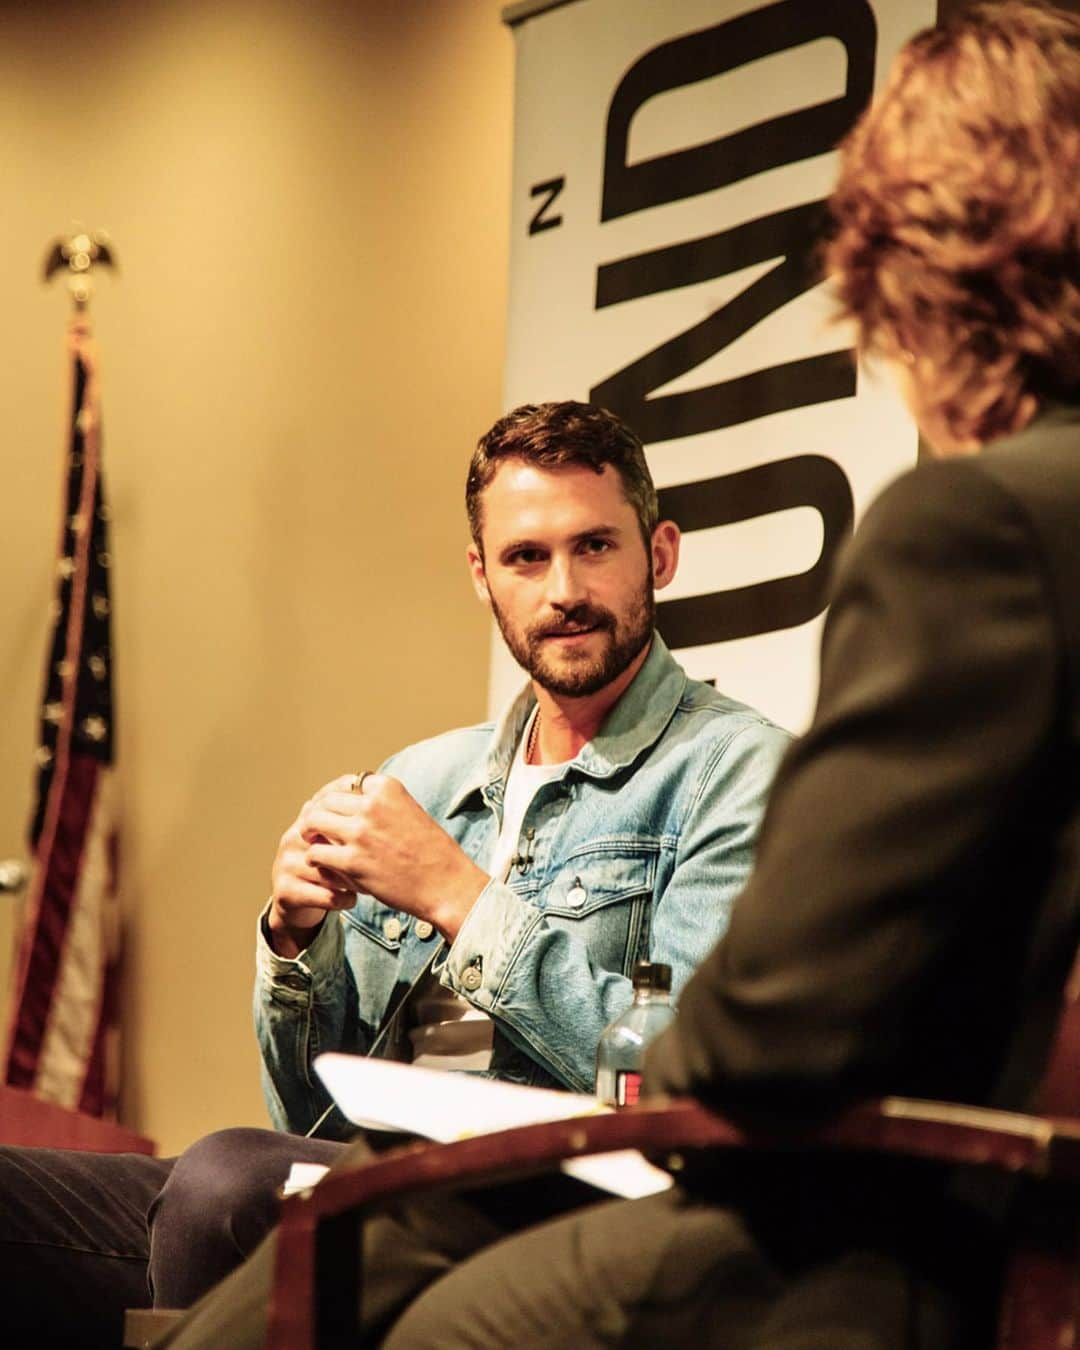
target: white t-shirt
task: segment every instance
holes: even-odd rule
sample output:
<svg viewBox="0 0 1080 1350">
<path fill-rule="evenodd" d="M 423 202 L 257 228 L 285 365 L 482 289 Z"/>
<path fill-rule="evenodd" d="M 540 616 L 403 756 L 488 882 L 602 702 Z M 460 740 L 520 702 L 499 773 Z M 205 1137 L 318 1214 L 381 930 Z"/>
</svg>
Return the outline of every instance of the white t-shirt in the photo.
<svg viewBox="0 0 1080 1350">
<path fill-rule="evenodd" d="M 413 1063 L 428 1068 L 453 1069 L 485 1069 L 490 1066 L 493 1032 L 491 1018 L 441 983 L 430 972 L 424 984 L 413 997 L 418 1024 L 408 1032 L 413 1048 Z M 562 764 L 531 765 L 526 762 L 526 751 L 537 713 L 536 708 L 524 727 L 512 762 L 505 789 L 501 829 L 487 864 L 488 874 L 504 882 L 518 861 L 521 826 L 534 795 L 541 785 L 558 775 Z"/>
<path fill-rule="evenodd" d="M 563 764 L 531 765 L 526 762 L 526 751 L 537 713 L 536 708 L 523 730 L 507 780 L 504 796 L 502 823 L 487 869 L 492 876 L 505 881 L 518 860 L 522 822 L 535 793 L 543 784 L 557 776 L 563 768 Z"/>
</svg>

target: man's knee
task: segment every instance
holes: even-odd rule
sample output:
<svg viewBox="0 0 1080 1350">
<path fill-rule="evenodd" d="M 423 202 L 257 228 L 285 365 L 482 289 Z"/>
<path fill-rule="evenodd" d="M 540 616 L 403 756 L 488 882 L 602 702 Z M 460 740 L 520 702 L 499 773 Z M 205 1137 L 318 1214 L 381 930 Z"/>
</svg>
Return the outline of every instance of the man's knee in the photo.
<svg viewBox="0 0 1080 1350">
<path fill-rule="evenodd" d="M 260 1178 L 266 1174 L 266 1155 L 280 1152 L 278 1145 L 280 1137 L 270 1131 L 252 1128 L 231 1128 L 212 1133 L 197 1141 L 179 1156 L 163 1195 L 172 1191 L 179 1194 L 205 1192 L 218 1196 L 234 1195 L 239 1198 L 260 1187 Z"/>
<path fill-rule="evenodd" d="M 256 1128 L 234 1128 L 213 1133 L 191 1146 L 179 1159 L 150 1212 L 150 1275 L 157 1306 L 187 1307 L 251 1253 L 279 1218 L 280 1190 L 294 1160 L 330 1164 L 345 1146 Z"/>
<path fill-rule="evenodd" d="M 244 1230 L 254 1223 L 260 1230 L 273 1223 L 278 1209 L 278 1191 L 288 1172 L 289 1164 L 281 1148 L 280 1137 L 269 1131 L 249 1128 L 232 1128 L 210 1134 L 189 1147 L 178 1159 L 169 1178 L 152 1207 L 149 1218 L 152 1232 L 164 1226 L 181 1225 L 190 1240 L 197 1240 L 200 1233 L 224 1231 L 242 1240 Z"/>
<path fill-rule="evenodd" d="M 278 1191 L 289 1169 L 288 1146 L 281 1136 L 265 1130 L 237 1128 L 216 1132 L 196 1142 L 180 1156 L 150 1211 L 150 1277 L 157 1305 L 186 1307 L 239 1263 L 276 1221 L 279 1206 Z"/>
</svg>

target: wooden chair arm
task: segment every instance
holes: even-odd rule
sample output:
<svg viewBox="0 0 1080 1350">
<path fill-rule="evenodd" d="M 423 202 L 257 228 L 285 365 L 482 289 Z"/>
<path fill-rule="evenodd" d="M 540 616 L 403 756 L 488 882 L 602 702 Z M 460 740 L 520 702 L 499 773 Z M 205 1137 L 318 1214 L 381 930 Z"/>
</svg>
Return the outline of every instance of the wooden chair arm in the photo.
<svg viewBox="0 0 1080 1350">
<path fill-rule="evenodd" d="M 110 1153 L 135 1152 L 151 1155 L 157 1150 L 154 1141 L 112 1121 L 90 1116 L 35 1097 L 29 1091 L 0 1084 L 0 1143 L 6 1145 L 39 1146 Z"/>
<path fill-rule="evenodd" d="M 804 1131 L 745 1129 L 691 1100 L 656 1099 L 612 1114 L 576 1118 L 482 1135 L 448 1144 L 415 1144 L 390 1152 L 365 1165 L 331 1172 L 312 1192 L 285 1200 L 279 1232 L 268 1350 L 311 1350 L 328 1342 L 318 1338 L 315 1275 L 320 1232 L 333 1232 L 342 1269 L 355 1262 L 357 1235 L 345 1240 L 345 1230 L 333 1221 L 352 1214 L 351 1227 L 359 1234 L 358 1212 L 385 1202 L 430 1192 L 514 1179 L 551 1168 L 566 1159 L 634 1147 L 677 1172 L 686 1153 L 717 1149 L 767 1151 L 844 1150 L 915 1157 L 1080 1183 L 1080 1121 L 1030 1116 L 914 1099 L 888 1098 L 859 1105 L 839 1116 Z"/>
</svg>

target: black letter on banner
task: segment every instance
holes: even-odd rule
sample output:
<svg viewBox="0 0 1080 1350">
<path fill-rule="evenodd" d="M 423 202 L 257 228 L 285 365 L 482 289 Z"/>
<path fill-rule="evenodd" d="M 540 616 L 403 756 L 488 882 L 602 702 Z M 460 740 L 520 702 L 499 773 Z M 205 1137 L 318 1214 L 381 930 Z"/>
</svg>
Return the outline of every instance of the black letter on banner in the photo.
<svg viewBox="0 0 1080 1350">
<path fill-rule="evenodd" d="M 658 603 L 658 627 L 666 643 L 674 649 L 717 643 L 797 626 L 811 620 L 826 607 L 835 553 L 853 528 L 853 501 L 847 477 L 835 462 L 822 456 L 805 455 L 759 466 L 714 479 L 668 487 L 659 492 L 661 517 L 675 519 L 685 532 L 730 524 L 773 512 L 802 507 L 817 509 L 823 521 L 823 543 L 817 562 L 801 573 L 747 586 Z"/>
<path fill-rule="evenodd" d="M 601 221 L 724 186 L 758 173 L 828 151 L 847 132 L 869 99 L 873 84 L 876 23 L 867 0 L 782 0 L 715 26 L 672 40 L 646 53 L 627 72 L 614 93 L 607 121 Z M 626 162 L 630 123 L 641 106 L 655 95 L 711 78 L 760 58 L 829 36 L 838 39 L 846 48 L 848 63 L 845 91 L 841 97 L 751 126 L 729 136 L 632 164 Z"/>
<path fill-rule="evenodd" d="M 546 216 L 545 214 L 565 188 L 565 176 L 536 184 L 530 190 L 530 197 L 534 198 L 546 194 L 530 220 L 527 234 L 531 236 L 546 230 L 560 226 L 563 222 L 562 215 Z"/>
<path fill-rule="evenodd" d="M 799 0 L 781 2 L 653 49 L 633 65 L 614 94 L 607 122 L 602 220 L 686 197 L 828 150 L 853 123 L 872 91 L 877 24 L 865 0 L 838 0 L 811 6 Z M 823 221 L 821 202 L 796 207 L 702 240 L 688 241 L 599 268 L 596 308 L 707 280 L 777 256 L 783 261 L 722 309 L 593 387 L 589 397 L 623 415 L 647 443 L 701 433 L 786 410 L 855 395 L 856 371 L 846 352 L 839 351 L 789 362 L 687 393 L 650 399 L 648 393 L 699 365 L 818 281 L 812 255 Z M 845 93 L 839 98 L 766 121 L 709 143 L 628 165 L 626 155 L 630 120 L 643 103 L 655 95 L 824 36 L 842 41 L 848 57 Z"/>
<path fill-rule="evenodd" d="M 783 363 L 715 384 L 681 393 L 648 398 L 650 392 L 699 365 L 764 319 L 818 282 L 811 254 L 823 220 L 823 203 L 817 202 L 794 207 L 706 238 L 690 241 L 601 266 L 597 275 L 597 308 L 720 276 L 779 256 L 780 262 L 716 312 L 592 387 L 589 399 L 618 413 L 649 443 L 707 432 L 782 411 L 853 396 L 856 391 L 856 370 L 849 352 L 842 350 Z"/>
<path fill-rule="evenodd" d="M 718 188 L 831 149 L 856 120 L 872 93 L 877 31 L 867 0 L 781 1 L 654 49 L 632 65 L 616 90 L 608 115 L 601 219 L 607 220 Z M 849 352 L 834 352 L 793 361 L 684 394 L 648 398 L 654 390 L 698 366 L 817 282 L 812 255 L 822 224 L 822 202 L 799 205 L 704 239 L 684 242 L 598 269 L 597 308 L 726 275 L 776 257 L 778 264 L 717 312 L 594 386 L 589 397 L 623 415 L 649 443 L 706 432 L 780 411 L 853 396 L 857 380 Z M 805 456 L 661 492 L 662 508 L 687 530 L 711 528 L 803 505 L 819 511 L 825 537 L 819 560 L 805 573 L 658 605 L 660 629 L 675 649 L 755 635 L 806 623 L 825 607 L 834 553 L 852 526 L 853 504 L 847 478 L 835 461 Z M 848 57 L 843 96 L 750 126 L 732 135 L 632 164 L 626 160 L 632 118 L 649 98 L 821 38 L 839 39 Z"/>
</svg>

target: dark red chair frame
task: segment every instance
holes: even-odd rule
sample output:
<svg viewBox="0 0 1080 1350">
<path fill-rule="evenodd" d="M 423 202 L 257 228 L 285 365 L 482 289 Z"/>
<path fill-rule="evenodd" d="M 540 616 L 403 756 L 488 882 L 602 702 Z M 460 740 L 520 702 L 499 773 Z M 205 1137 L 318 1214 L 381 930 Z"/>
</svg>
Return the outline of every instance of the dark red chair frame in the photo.
<svg viewBox="0 0 1080 1350">
<path fill-rule="evenodd" d="M 154 1141 L 112 1121 L 90 1116 L 35 1097 L 28 1091 L 0 1084 L 0 1143 L 7 1145 L 53 1147 L 111 1153 L 136 1152 L 152 1155 L 157 1150 Z"/>
<path fill-rule="evenodd" d="M 608 1115 L 573 1119 L 480 1136 L 449 1144 L 420 1144 L 397 1149 L 361 1167 L 332 1172 L 312 1192 L 285 1200 L 278 1239 L 268 1350 L 332 1350 L 355 1346 L 361 1216 L 405 1197 L 525 1177 L 554 1168 L 566 1158 L 635 1147 L 677 1172 L 688 1154 L 706 1150 L 839 1150 L 913 1157 L 1024 1176 L 1031 1180 L 1013 1220 L 1009 1258 L 998 1316 L 998 1350 L 1073 1350 L 1080 1345 L 1080 960 L 1064 994 L 1062 1013 L 1041 1094 L 1039 1115 L 1023 1115 L 949 1103 L 890 1098 L 865 1103 L 795 1138 L 790 1132 L 748 1131 L 693 1101 L 657 1099 Z"/>
</svg>

